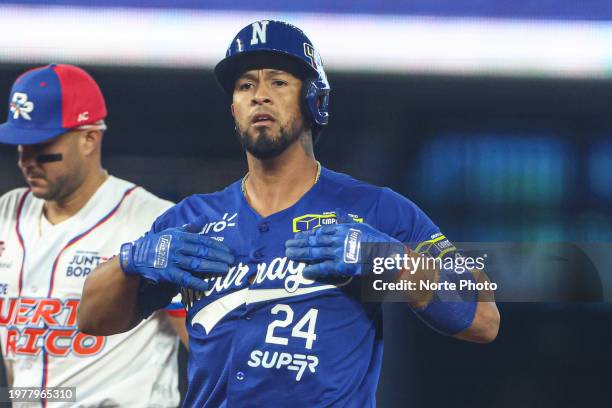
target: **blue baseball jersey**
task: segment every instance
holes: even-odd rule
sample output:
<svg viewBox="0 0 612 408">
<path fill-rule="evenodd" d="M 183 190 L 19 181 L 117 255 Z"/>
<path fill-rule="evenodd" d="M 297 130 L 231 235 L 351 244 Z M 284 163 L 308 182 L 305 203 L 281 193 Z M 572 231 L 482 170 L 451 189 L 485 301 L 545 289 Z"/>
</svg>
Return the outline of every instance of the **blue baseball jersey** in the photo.
<svg viewBox="0 0 612 408">
<path fill-rule="evenodd" d="M 188 371 L 189 386 L 185 401 L 186 407 L 322 407 L 326 406 L 373 407 L 382 358 L 383 341 L 381 303 L 361 303 L 359 278 L 349 278 L 320 281 L 306 279 L 301 275 L 305 264 L 286 260 L 284 243 L 296 233 L 336 222 L 334 210 L 342 208 L 357 222 L 364 222 L 402 242 L 422 242 L 439 233 L 438 228 L 415 204 L 389 189 L 373 186 L 322 167 L 319 180 L 298 202 L 286 209 L 266 217 L 259 216 L 245 200 L 239 180 L 220 192 L 190 196 L 158 218 L 151 229 L 155 232 L 186 224 L 204 215 L 208 220 L 201 233 L 223 242 L 235 252 L 236 262 L 227 275 L 212 279 L 215 285 L 207 292 L 183 291 L 183 300 L 187 308 L 187 325 L 190 341 Z"/>
</svg>

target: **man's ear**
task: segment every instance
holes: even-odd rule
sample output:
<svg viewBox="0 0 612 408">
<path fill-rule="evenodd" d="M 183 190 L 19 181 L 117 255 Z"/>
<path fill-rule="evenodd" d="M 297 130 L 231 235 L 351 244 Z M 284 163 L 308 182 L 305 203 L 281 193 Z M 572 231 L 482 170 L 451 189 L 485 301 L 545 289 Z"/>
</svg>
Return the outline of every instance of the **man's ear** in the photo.
<svg viewBox="0 0 612 408">
<path fill-rule="evenodd" d="M 102 132 L 99 130 L 91 130 L 83 133 L 81 143 L 81 147 L 85 156 L 89 156 L 100 148 L 102 137 Z"/>
<path fill-rule="evenodd" d="M 233 117 L 235 118 L 234 106 L 233 103 L 230 106 L 230 108 L 232 116 Z"/>
</svg>

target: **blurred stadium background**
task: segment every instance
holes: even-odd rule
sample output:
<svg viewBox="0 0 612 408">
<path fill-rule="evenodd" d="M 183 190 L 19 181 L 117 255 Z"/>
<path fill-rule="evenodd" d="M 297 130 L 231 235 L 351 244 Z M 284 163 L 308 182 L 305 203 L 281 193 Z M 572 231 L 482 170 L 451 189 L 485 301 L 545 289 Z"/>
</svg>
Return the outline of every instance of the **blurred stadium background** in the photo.
<svg viewBox="0 0 612 408">
<path fill-rule="evenodd" d="M 215 191 L 245 174 L 243 154 L 233 132 L 228 100 L 214 82 L 212 70 L 237 30 L 258 18 L 277 18 L 303 27 L 321 53 L 332 85 L 331 120 L 314 152 L 325 166 L 379 185 L 390 186 L 419 204 L 453 241 L 572 242 L 608 243 L 612 241 L 612 5 L 608 0 L 461 1 L 441 0 L 266 1 L 124 0 L 23 0 L 18 3 L 0 0 L 0 98 L 7 98 L 12 82 L 24 69 L 51 62 L 80 64 L 96 78 L 106 96 L 109 114 L 103 161 L 112 174 L 131 180 L 164 197 L 177 201 L 191 193 Z M 612 397 L 612 307 L 607 303 L 611 278 L 609 245 L 573 272 L 600 286 L 579 303 L 501 303 L 502 325 L 497 342 L 482 347 L 441 337 L 419 323 L 403 305 L 386 305 L 384 370 L 379 389 L 380 407 L 542 407 L 607 406 Z M 13 148 L 0 145 L 0 192 L 23 185 Z M 7 104 L 0 105 L 1 121 L 6 119 Z"/>
</svg>

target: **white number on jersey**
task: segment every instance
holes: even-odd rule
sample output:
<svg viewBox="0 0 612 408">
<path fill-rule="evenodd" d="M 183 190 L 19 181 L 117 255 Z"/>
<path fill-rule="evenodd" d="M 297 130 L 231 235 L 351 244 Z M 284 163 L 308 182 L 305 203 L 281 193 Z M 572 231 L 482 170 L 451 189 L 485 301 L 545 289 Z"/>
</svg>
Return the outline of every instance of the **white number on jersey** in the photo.
<svg viewBox="0 0 612 408">
<path fill-rule="evenodd" d="M 318 315 L 318 309 L 311 308 L 294 326 L 291 333 L 292 337 L 302 338 L 306 340 L 305 348 L 312 349 L 312 346 L 317 337 L 316 332 L 316 322 Z M 285 304 L 277 304 L 271 309 L 271 313 L 276 315 L 280 312 L 284 312 L 285 316 L 284 319 L 273 321 L 268 327 L 265 342 L 267 343 L 283 345 L 288 345 L 288 338 L 280 337 L 274 335 L 274 330 L 278 327 L 284 328 L 289 326 L 293 321 L 294 313 L 291 307 Z M 303 330 L 305 326 L 307 330 Z"/>
<path fill-rule="evenodd" d="M 318 309 L 311 308 L 293 328 L 292 331 L 292 336 L 306 339 L 306 343 L 305 347 L 308 349 L 312 349 L 313 342 L 316 340 L 315 327 L 318 314 Z M 302 328 L 308 324 L 307 331 L 303 331 Z"/>
</svg>

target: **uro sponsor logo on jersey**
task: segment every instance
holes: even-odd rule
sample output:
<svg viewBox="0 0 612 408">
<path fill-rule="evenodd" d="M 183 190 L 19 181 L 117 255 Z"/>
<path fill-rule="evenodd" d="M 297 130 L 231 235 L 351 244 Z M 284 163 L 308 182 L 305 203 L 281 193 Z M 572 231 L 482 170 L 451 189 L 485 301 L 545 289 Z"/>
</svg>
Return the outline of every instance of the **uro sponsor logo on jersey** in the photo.
<svg viewBox="0 0 612 408">
<path fill-rule="evenodd" d="M 82 251 L 78 250 L 70 261 L 66 269 L 66 277 L 86 277 L 90 273 L 101 263 L 105 262 L 110 258 L 106 257 L 100 256 L 98 252 L 92 251 Z"/>
<path fill-rule="evenodd" d="M 330 211 L 319 214 L 315 213 L 306 214 L 293 218 L 292 222 L 293 232 L 295 233 L 303 231 L 308 231 L 324 225 L 331 225 L 337 223 L 337 218 L 335 212 Z M 363 222 L 363 218 L 353 214 L 347 214 L 355 222 Z"/>
<path fill-rule="evenodd" d="M 230 216 L 229 213 L 224 213 L 221 220 L 209 222 L 205 224 L 201 232 L 200 233 L 205 235 L 212 233 L 220 233 L 227 228 L 235 227 L 237 222 L 234 222 L 238 214 L 236 212 Z M 218 240 L 223 242 L 223 237 L 211 237 Z"/>
<path fill-rule="evenodd" d="M 35 298 L 24 297 L 20 298 L 0 298 L 0 325 L 7 326 L 7 334 L 4 352 L 8 356 L 22 355 L 35 356 L 40 354 L 43 349 L 50 355 L 57 357 L 65 357 L 71 354 L 83 357 L 98 354 L 103 348 L 107 338 L 100 336 L 92 336 L 79 332 L 76 326 L 77 310 L 80 299 Z"/>
</svg>

